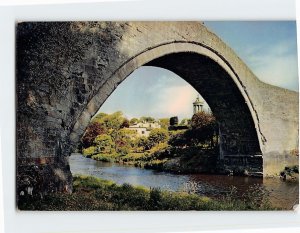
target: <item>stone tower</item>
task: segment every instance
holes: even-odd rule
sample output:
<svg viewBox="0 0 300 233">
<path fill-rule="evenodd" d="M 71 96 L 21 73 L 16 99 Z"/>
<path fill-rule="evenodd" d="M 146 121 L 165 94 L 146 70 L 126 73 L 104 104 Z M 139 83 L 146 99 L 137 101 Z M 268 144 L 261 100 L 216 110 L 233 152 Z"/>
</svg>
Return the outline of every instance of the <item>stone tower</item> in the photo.
<svg viewBox="0 0 300 233">
<path fill-rule="evenodd" d="M 204 111 L 203 108 L 204 102 L 200 100 L 200 99 L 199 95 L 198 95 L 195 101 L 194 103 L 193 101 L 193 114 L 197 114 L 196 113 Z"/>
</svg>

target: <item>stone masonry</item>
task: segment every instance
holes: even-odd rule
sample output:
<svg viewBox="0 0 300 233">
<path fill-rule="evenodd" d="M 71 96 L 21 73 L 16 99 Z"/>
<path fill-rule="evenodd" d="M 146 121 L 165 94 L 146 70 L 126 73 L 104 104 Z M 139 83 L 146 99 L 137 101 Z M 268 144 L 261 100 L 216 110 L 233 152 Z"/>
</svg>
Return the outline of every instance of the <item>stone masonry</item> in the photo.
<svg viewBox="0 0 300 233">
<path fill-rule="evenodd" d="M 142 65 L 148 65 L 166 68 L 176 73 L 198 90 L 210 106 L 219 123 L 222 140 L 222 155 L 227 156 L 263 155 L 263 175 L 276 175 L 287 165 L 298 164 L 298 157 L 292 152 L 298 148 L 298 93 L 266 84 L 258 80 L 240 58 L 219 38 L 199 22 L 24 22 L 17 24 L 16 90 L 17 114 L 16 130 L 17 142 L 17 198 L 25 192 L 43 196 L 49 192 L 63 191 L 72 192 L 72 178 L 68 163 L 68 157 L 76 148 L 85 129 L 91 118 L 114 90 L 127 76 Z"/>
</svg>

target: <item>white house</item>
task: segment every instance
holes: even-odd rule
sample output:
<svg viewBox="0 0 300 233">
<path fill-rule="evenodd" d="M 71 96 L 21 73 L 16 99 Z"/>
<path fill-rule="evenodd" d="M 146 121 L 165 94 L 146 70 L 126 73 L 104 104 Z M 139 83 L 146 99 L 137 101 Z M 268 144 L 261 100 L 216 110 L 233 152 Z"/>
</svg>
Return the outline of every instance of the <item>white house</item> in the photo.
<svg viewBox="0 0 300 233">
<path fill-rule="evenodd" d="M 139 123 L 129 126 L 130 131 L 131 130 L 134 130 L 138 135 L 139 136 L 143 136 L 148 137 L 150 133 L 151 130 L 155 128 L 161 128 L 161 124 L 160 126 L 159 122 L 155 122 L 151 123 L 147 122 L 139 122 Z"/>
</svg>

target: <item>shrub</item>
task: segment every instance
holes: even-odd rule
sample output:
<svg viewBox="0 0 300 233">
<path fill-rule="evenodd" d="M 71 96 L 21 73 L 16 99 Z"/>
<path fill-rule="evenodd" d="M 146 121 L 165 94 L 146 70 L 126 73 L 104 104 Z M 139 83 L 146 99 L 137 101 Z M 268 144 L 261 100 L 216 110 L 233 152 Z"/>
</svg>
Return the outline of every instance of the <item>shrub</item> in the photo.
<svg viewBox="0 0 300 233">
<path fill-rule="evenodd" d="M 297 178 L 299 175 L 299 166 L 297 165 L 292 166 L 288 167 L 288 166 L 284 168 L 284 170 L 280 172 L 280 176 L 282 177 L 284 181 L 288 178 L 287 177 L 288 175 L 291 179 L 292 180 L 297 180 Z"/>
<path fill-rule="evenodd" d="M 93 155 L 91 158 L 98 161 L 109 162 L 114 162 L 115 158 L 116 157 L 111 154 L 95 154 L 97 155 Z"/>
<path fill-rule="evenodd" d="M 129 120 L 125 118 L 122 123 L 120 127 L 121 128 L 129 128 L 130 124 Z"/>
<path fill-rule="evenodd" d="M 271 207 L 270 204 L 269 197 L 270 193 L 266 188 L 259 184 L 254 184 L 248 188 L 243 196 L 243 200 L 246 206 L 250 209 L 268 209 Z"/>
<path fill-rule="evenodd" d="M 138 148 L 142 148 L 143 151 L 149 149 L 150 147 L 150 145 L 148 139 L 146 137 L 142 136 L 143 137 L 138 137 L 135 141 L 134 143 L 136 147 L 137 146 Z"/>
<path fill-rule="evenodd" d="M 162 202 L 162 198 L 161 191 L 159 188 L 150 188 L 150 196 L 149 201 L 150 205 L 153 210 L 157 210 L 161 209 Z"/>
<path fill-rule="evenodd" d="M 96 146 L 98 151 L 101 152 L 105 153 L 109 153 L 111 152 L 113 147 L 114 147 L 114 144 L 110 135 L 104 134 L 97 136 L 94 141 L 94 145 Z"/>
<path fill-rule="evenodd" d="M 163 151 L 168 148 L 168 144 L 165 142 L 163 143 L 159 143 L 154 146 L 150 149 L 150 153 L 152 154 Z"/>
<path fill-rule="evenodd" d="M 84 148 L 82 151 L 82 152 L 84 156 L 89 157 L 94 154 L 97 153 L 97 148 L 95 146 L 91 146 L 87 148 Z"/>
<path fill-rule="evenodd" d="M 86 148 L 92 146 L 94 141 L 97 136 L 106 132 L 106 131 L 105 127 L 101 124 L 97 122 L 92 122 L 87 128 L 81 140 L 83 147 Z"/>
<path fill-rule="evenodd" d="M 164 129 L 160 128 L 156 128 L 151 131 L 148 138 L 150 148 L 151 148 L 155 145 L 159 143 L 163 143 L 167 141 L 169 137 L 168 131 Z"/>
</svg>

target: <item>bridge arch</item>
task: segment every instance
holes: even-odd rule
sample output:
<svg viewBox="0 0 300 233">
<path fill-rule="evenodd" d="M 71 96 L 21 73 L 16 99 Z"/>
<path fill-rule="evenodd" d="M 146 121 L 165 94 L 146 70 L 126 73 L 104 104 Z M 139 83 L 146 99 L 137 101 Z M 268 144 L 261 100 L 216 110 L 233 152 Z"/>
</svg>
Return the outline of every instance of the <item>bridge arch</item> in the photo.
<svg viewBox="0 0 300 233">
<path fill-rule="evenodd" d="M 221 131 L 227 131 L 226 138 L 227 143 L 234 144 L 234 148 L 228 149 L 223 148 L 225 154 L 235 155 L 239 154 L 246 155 L 259 155 L 264 147 L 264 138 L 259 127 L 257 114 L 240 78 L 225 58 L 221 56 L 215 51 L 200 43 L 192 41 L 188 42 L 184 41 L 176 41 L 158 45 L 152 48 L 147 48 L 140 53 L 127 60 L 100 88 L 94 97 L 89 102 L 77 120 L 70 135 L 71 143 L 74 147 L 79 144 L 80 139 L 84 132 L 90 120 L 109 96 L 117 87 L 124 80 L 135 70 L 142 66 L 148 65 L 155 66 L 167 69 L 177 74 L 193 86 L 196 90 L 202 94 L 219 120 L 223 128 Z M 224 82 L 227 84 L 222 84 L 218 89 L 218 82 Z M 202 80 L 203 72 L 206 80 L 199 84 Z M 222 104 L 227 105 L 229 100 L 231 106 L 222 106 Z M 212 86 L 220 92 L 216 94 Z M 231 121 L 229 127 L 228 125 L 226 121 Z M 209 89 L 203 93 L 203 89 Z M 237 134 L 234 138 L 231 134 Z M 223 145 L 223 147 L 227 147 L 231 145 Z M 242 133 L 240 128 L 244 128 Z M 209 83 L 210 87 L 206 87 Z M 237 119 L 241 117 L 245 119 Z M 176 68 L 173 64 L 176 63 Z"/>
<path fill-rule="evenodd" d="M 261 82 L 234 52 L 219 38 L 199 22 L 39 22 L 24 22 L 18 24 L 16 41 L 17 51 L 16 71 L 17 83 L 16 87 L 17 99 L 16 123 L 17 169 L 17 183 L 21 190 L 22 179 L 32 168 L 37 177 L 42 177 L 44 184 L 43 192 L 47 192 L 46 187 L 51 186 L 51 190 L 61 190 L 63 186 L 70 183 L 72 179 L 67 158 L 74 150 L 91 118 L 117 86 L 131 73 L 140 66 L 147 65 L 165 68 L 177 74 L 191 84 L 207 101 L 221 124 L 221 131 L 224 136 L 225 153 L 229 155 L 262 153 L 264 174 L 276 174 L 286 165 L 298 163 L 298 157 L 292 156 L 290 152 L 298 148 L 298 93 Z M 251 148 L 246 148 L 246 144 L 252 144 Z"/>
</svg>

